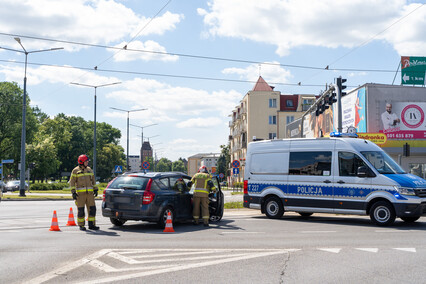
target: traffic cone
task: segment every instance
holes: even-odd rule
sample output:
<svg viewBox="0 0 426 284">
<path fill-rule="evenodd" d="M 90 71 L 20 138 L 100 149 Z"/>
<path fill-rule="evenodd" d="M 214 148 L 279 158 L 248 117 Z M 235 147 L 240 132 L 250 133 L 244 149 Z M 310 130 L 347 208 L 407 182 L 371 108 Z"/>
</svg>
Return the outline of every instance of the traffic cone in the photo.
<svg viewBox="0 0 426 284">
<path fill-rule="evenodd" d="M 56 209 L 53 213 L 52 221 L 51 226 L 52 227 L 48 230 L 51 231 L 60 231 L 58 224 L 57 214 L 56 213 Z"/>
<path fill-rule="evenodd" d="M 173 228 L 172 220 L 171 215 L 171 214 L 169 211 L 168 214 L 166 222 L 165 228 L 163 232 L 175 232 Z"/>
<path fill-rule="evenodd" d="M 76 224 L 74 218 L 72 207 L 70 209 L 68 221 L 66 225 L 67 226 L 76 226 Z"/>
</svg>

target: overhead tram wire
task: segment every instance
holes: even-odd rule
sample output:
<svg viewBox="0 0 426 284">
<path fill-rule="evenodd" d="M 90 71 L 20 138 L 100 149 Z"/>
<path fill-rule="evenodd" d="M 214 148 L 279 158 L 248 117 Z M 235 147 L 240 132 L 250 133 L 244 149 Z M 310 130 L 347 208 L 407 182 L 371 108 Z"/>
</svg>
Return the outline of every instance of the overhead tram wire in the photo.
<svg viewBox="0 0 426 284">
<path fill-rule="evenodd" d="M 150 53 L 154 54 L 176 56 L 199 59 L 233 62 L 251 64 L 258 64 L 276 66 L 291 68 L 307 69 L 320 70 L 325 70 L 324 67 L 311 66 L 301 65 L 297 65 L 278 63 L 268 62 L 264 62 L 249 60 L 218 57 L 186 54 L 180 53 L 165 52 L 136 49 L 127 48 L 125 51 L 137 52 Z M 121 47 L 109 46 L 105 45 L 84 43 L 80 42 L 60 40 L 29 36 L 23 35 L 4 33 L 0 32 L 0 35 L 11 36 L 19 36 L 19 37 L 60 43 L 93 47 L 120 50 L 124 49 Z M 345 68 L 330 68 L 326 71 L 338 71 L 367 72 L 390 73 L 394 73 L 396 70 L 376 69 L 367 69 Z M 91 70 L 94 71 L 93 67 Z"/>
<path fill-rule="evenodd" d="M 195 76 L 179 75 L 167 74 L 153 73 L 133 71 L 120 70 L 108 69 L 102 69 L 98 68 L 97 71 L 100 72 L 116 73 L 123 74 L 144 75 L 148 76 L 169 77 L 173 78 L 192 79 L 203 80 L 218 81 L 227 82 L 250 83 L 255 83 L 258 81 L 243 80 L 231 79 L 219 78 L 205 77 Z M 65 66 L 49 64 L 45 64 L 32 62 L 27 65 L 43 66 L 56 68 L 77 69 L 92 71 L 93 69 L 88 67 L 72 66 L 69 65 Z M 276 85 L 294 86 L 309 87 L 323 87 L 323 84 L 314 85 L 316 84 L 305 85 L 296 83 L 290 83 L 272 82 L 269 84 Z M 17 61 L 8 60 L 4 60 L 0 59 L 0 62 L 5 62 L 19 64 L 23 64 L 23 62 Z"/>
</svg>

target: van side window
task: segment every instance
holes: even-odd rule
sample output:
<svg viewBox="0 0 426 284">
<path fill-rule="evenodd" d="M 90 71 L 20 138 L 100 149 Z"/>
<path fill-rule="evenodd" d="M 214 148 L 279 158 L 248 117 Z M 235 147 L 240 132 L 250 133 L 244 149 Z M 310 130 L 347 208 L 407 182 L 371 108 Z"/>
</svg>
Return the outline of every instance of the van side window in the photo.
<svg viewBox="0 0 426 284">
<path fill-rule="evenodd" d="M 339 166 L 339 176 L 357 176 L 357 171 L 358 167 L 363 166 L 364 166 L 368 167 L 361 158 L 357 155 L 353 153 L 347 152 L 339 152 L 338 154 Z"/>
<path fill-rule="evenodd" d="M 326 151 L 317 151 L 313 152 L 290 152 L 289 175 L 306 175 L 323 176 L 327 176 L 331 175 L 331 162 L 332 152 Z"/>
</svg>

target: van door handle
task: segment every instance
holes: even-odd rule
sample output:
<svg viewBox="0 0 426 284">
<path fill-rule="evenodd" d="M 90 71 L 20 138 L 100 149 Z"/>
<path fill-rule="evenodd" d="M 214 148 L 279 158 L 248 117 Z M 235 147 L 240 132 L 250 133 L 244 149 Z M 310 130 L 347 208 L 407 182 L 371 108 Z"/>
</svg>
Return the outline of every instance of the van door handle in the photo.
<svg viewBox="0 0 426 284">
<path fill-rule="evenodd" d="M 342 180 L 338 180 L 340 181 L 337 181 L 337 183 L 342 184 L 346 183 Z"/>
<path fill-rule="evenodd" d="M 331 183 L 331 181 L 329 180 L 325 180 L 322 182 L 327 183 Z"/>
</svg>

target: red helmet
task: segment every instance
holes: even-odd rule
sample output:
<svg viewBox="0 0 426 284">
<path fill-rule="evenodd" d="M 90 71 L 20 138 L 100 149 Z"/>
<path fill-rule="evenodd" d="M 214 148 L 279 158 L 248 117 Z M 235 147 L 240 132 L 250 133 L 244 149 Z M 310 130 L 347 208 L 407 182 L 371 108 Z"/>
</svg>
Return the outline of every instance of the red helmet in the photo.
<svg viewBox="0 0 426 284">
<path fill-rule="evenodd" d="M 208 168 L 207 170 L 206 166 L 201 166 L 198 171 L 200 173 L 208 173 Z"/>
<path fill-rule="evenodd" d="M 83 162 L 89 161 L 89 159 L 87 155 L 83 154 L 79 156 L 78 159 L 78 163 L 82 165 L 85 163 Z"/>
</svg>

